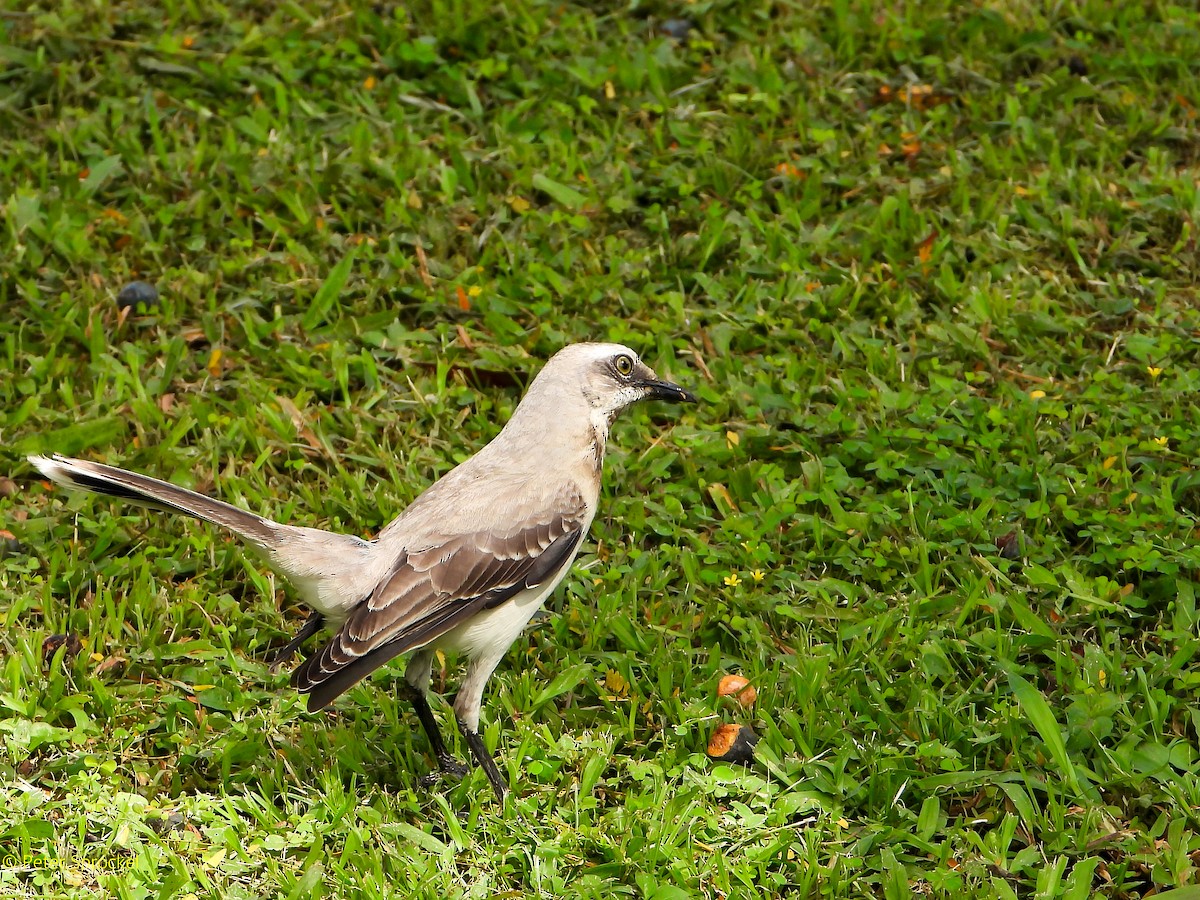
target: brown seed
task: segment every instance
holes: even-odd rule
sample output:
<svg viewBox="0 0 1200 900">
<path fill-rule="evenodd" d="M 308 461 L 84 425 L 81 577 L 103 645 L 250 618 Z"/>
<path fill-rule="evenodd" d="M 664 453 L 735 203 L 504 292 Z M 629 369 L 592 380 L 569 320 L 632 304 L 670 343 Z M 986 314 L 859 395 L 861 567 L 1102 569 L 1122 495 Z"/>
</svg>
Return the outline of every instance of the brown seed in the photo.
<svg viewBox="0 0 1200 900">
<path fill-rule="evenodd" d="M 720 726 L 712 736 L 707 747 L 707 755 L 719 761 L 748 764 L 753 760 L 753 748 L 760 738 L 748 727 L 735 724 L 725 724 Z"/>
<path fill-rule="evenodd" d="M 718 694 L 722 697 L 732 697 L 745 708 L 753 705 L 757 697 L 757 692 L 753 685 L 742 675 L 730 674 L 722 677 L 719 683 Z"/>
</svg>

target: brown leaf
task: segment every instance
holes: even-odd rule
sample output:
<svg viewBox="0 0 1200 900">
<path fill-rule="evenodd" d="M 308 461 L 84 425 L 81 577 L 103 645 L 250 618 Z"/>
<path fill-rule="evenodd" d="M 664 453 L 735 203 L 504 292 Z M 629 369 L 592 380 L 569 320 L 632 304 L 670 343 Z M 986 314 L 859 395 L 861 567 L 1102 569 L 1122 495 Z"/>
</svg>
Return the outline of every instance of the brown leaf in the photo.
<svg viewBox="0 0 1200 900">
<path fill-rule="evenodd" d="M 1015 529 L 1005 534 L 996 538 L 994 542 L 1002 559 L 1015 560 L 1020 558 L 1021 552 L 1019 531 Z"/>
<path fill-rule="evenodd" d="M 932 248 L 939 234 L 934 230 L 917 246 L 918 254 L 918 258 L 922 265 L 926 265 L 930 262 L 932 255 Z"/>
<path fill-rule="evenodd" d="M 320 452 L 324 449 L 319 439 L 307 425 L 301 412 L 289 398 L 282 396 L 277 396 L 276 401 L 280 407 L 290 418 L 298 433 L 309 445 L 313 449 Z"/>
<path fill-rule="evenodd" d="M 433 289 L 433 282 L 428 267 L 426 255 L 420 244 L 416 244 L 415 249 L 418 265 L 418 273 L 423 283 L 427 289 Z"/>
<path fill-rule="evenodd" d="M 48 636 L 44 641 L 42 648 L 42 656 L 44 664 L 49 662 L 60 647 L 64 648 L 64 660 L 74 657 L 82 650 L 83 646 L 81 639 L 73 633 L 65 633 Z"/>
<path fill-rule="evenodd" d="M 123 669 L 127 662 L 124 657 L 116 656 L 109 656 L 99 663 L 94 671 L 97 676 L 110 670 L 119 668 Z"/>
</svg>

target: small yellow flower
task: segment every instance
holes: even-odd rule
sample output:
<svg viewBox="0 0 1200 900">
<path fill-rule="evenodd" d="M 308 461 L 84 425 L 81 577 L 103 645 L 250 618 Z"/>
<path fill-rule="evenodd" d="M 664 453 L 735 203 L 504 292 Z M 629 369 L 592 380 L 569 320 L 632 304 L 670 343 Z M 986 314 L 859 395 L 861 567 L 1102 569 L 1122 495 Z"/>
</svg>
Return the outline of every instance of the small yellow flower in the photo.
<svg viewBox="0 0 1200 900">
<path fill-rule="evenodd" d="M 725 585 L 731 587 L 737 587 L 742 581 L 736 573 L 732 573 L 724 578 Z"/>
<path fill-rule="evenodd" d="M 468 289 L 468 293 L 470 297 L 474 298 L 480 296 L 484 290 L 479 286 L 473 286 Z"/>
<path fill-rule="evenodd" d="M 1162 374 L 1163 370 L 1161 367 L 1149 366 L 1147 368 L 1147 372 L 1152 379 L 1156 379 Z"/>
<path fill-rule="evenodd" d="M 1046 397 L 1046 392 L 1042 390 L 1038 389 L 1030 392 L 1029 397 L 1034 400 L 1042 399 Z"/>
<path fill-rule="evenodd" d="M 1167 447 L 1169 442 L 1169 438 L 1165 436 L 1157 437 L 1153 439 L 1156 444 L 1160 447 L 1165 448 Z"/>
<path fill-rule="evenodd" d="M 765 574 L 761 569 L 756 569 L 751 572 L 751 576 L 755 583 L 759 583 L 765 578 Z"/>
</svg>

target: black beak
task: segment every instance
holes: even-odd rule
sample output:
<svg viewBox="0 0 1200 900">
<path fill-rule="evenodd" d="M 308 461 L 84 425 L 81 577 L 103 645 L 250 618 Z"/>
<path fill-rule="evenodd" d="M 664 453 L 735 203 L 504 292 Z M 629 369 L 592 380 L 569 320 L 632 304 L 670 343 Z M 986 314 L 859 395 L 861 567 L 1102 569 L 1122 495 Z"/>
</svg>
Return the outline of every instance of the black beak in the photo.
<svg viewBox="0 0 1200 900">
<path fill-rule="evenodd" d="M 697 403 L 698 399 L 693 393 L 674 383 L 658 380 L 642 380 L 637 382 L 638 386 L 646 390 L 645 399 L 655 399 L 678 403 L 680 402 Z"/>
</svg>

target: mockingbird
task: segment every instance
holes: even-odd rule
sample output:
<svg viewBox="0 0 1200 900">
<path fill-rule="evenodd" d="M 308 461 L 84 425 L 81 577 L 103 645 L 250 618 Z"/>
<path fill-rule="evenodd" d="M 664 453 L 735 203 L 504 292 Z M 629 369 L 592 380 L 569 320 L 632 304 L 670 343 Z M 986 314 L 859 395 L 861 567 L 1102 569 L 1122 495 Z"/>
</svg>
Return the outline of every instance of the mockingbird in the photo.
<svg viewBox="0 0 1200 900">
<path fill-rule="evenodd" d="M 621 409 L 644 398 L 695 403 L 696 397 L 682 387 L 659 379 L 629 348 L 617 344 L 581 343 L 562 348 L 540 371 L 501 432 L 481 450 L 433 484 L 372 540 L 278 523 L 214 499 L 153 478 L 101 464 L 61 456 L 29 458 L 36 467 L 53 481 L 162 510 L 186 514 L 227 528 L 261 552 L 272 567 L 292 583 L 312 612 L 297 636 L 274 657 L 277 666 L 324 626 L 333 631 L 333 637 L 292 672 L 291 683 L 308 697 L 308 710 L 318 711 L 363 678 L 399 654 L 415 650 L 405 670 L 405 689 L 444 773 L 462 776 L 467 770 L 447 749 L 426 697 L 436 650 L 466 654 L 468 667 L 452 707 L 465 742 L 501 800 L 508 786 L 478 733 L 482 691 L 501 658 L 568 571 L 595 515 L 609 427 Z"/>
</svg>

